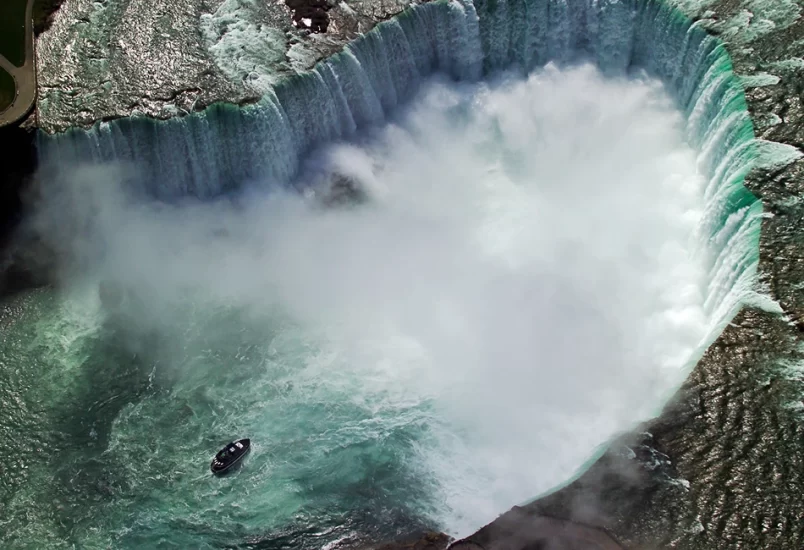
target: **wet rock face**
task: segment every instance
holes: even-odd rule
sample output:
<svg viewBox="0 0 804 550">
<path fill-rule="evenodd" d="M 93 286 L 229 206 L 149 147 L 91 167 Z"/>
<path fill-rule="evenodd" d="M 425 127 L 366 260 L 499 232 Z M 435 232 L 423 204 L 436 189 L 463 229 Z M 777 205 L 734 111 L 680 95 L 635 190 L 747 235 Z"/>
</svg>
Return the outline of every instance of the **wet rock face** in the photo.
<svg viewBox="0 0 804 550">
<path fill-rule="evenodd" d="M 369 200 L 369 195 L 360 182 L 341 174 L 332 174 L 326 180 L 319 183 L 314 190 L 314 195 L 319 204 L 327 208 L 348 208 L 358 206 L 365 203 Z"/>
<path fill-rule="evenodd" d="M 256 101 L 272 83 L 290 74 L 311 68 L 316 62 L 334 53 L 355 37 L 405 9 L 412 0 L 360 1 L 306 0 L 188 0 L 178 3 L 173 0 L 64 0 L 59 11 L 50 18 L 50 25 L 37 39 L 38 92 L 37 119 L 39 127 L 48 132 L 60 131 L 72 126 L 90 126 L 96 121 L 139 114 L 160 118 L 179 116 L 221 101 L 243 104 Z"/>
</svg>

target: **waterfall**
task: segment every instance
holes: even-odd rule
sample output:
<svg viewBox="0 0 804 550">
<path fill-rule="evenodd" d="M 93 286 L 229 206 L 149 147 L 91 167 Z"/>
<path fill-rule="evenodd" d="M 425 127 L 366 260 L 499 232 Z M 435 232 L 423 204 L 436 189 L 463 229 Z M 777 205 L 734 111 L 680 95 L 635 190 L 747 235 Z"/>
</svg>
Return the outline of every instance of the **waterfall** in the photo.
<svg viewBox="0 0 804 550">
<path fill-rule="evenodd" d="M 757 158 L 753 129 L 743 94 L 723 44 L 674 9 L 657 0 L 441 0 L 411 7 L 395 18 L 382 23 L 306 73 L 293 76 L 275 86 L 258 103 L 243 107 L 217 103 L 204 111 L 162 121 L 139 117 L 100 122 L 87 130 L 76 128 L 51 136 L 40 134 L 37 143 L 44 172 L 69 162 L 130 162 L 137 172 L 132 184 L 159 200 L 170 200 L 190 196 L 206 199 L 239 190 L 246 185 L 290 187 L 306 154 L 320 144 L 351 137 L 360 129 L 383 122 L 389 113 L 412 97 L 423 78 L 437 71 L 461 81 L 474 81 L 500 70 L 514 68 L 526 73 L 551 61 L 562 63 L 592 60 L 609 76 L 643 72 L 662 79 L 686 117 L 687 140 L 699 153 L 699 169 L 709 179 L 704 198 L 705 214 L 695 246 L 707 257 L 706 310 L 711 327 L 690 367 L 737 312 L 753 289 L 758 261 L 758 245 L 762 205 L 742 184 Z"/>
<path fill-rule="evenodd" d="M 40 135 L 38 145 L 43 169 L 67 162 L 131 161 L 137 171 L 136 184 L 156 198 L 169 200 L 185 196 L 208 198 L 236 190 L 250 181 L 265 186 L 289 186 L 307 152 L 319 144 L 352 136 L 360 128 L 381 123 L 392 110 L 412 96 L 422 78 L 438 70 L 457 80 L 472 81 L 499 70 L 514 67 L 526 72 L 552 61 L 567 63 L 591 59 L 607 74 L 626 74 L 642 70 L 663 80 L 687 118 L 687 139 L 699 152 L 700 169 L 709 179 L 704 201 L 706 213 L 699 245 L 709 248 L 710 266 L 707 306 L 713 324 L 710 341 L 702 344 L 701 352 L 739 308 L 745 293 L 751 291 L 757 265 L 761 203 L 742 186 L 756 158 L 752 127 L 741 88 L 732 71 L 731 62 L 723 44 L 674 9 L 657 0 L 442 0 L 409 8 L 396 18 L 382 23 L 306 73 L 288 78 L 268 92 L 259 103 L 243 107 L 217 103 L 204 111 L 164 121 L 135 117 L 97 123 L 89 130 L 75 128 L 53 136 Z"/>
</svg>

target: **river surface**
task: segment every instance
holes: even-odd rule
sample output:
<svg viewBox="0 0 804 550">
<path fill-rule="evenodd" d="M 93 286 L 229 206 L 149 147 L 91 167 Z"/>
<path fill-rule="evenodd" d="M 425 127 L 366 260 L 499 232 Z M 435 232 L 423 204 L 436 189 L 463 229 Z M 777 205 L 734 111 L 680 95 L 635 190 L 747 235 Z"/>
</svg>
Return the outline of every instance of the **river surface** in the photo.
<svg viewBox="0 0 804 550">
<path fill-rule="evenodd" d="M 127 165 L 65 166 L 55 198 L 39 210 L 40 230 L 68 256 L 62 286 L 5 299 L 0 337 L 1 430 L 6 444 L 0 452 L 0 525 L 10 548 L 213 548 L 250 542 L 273 548 L 314 548 L 360 536 L 387 540 L 426 526 L 465 536 L 511 506 L 566 482 L 593 458 L 610 437 L 653 415 L 684 378 L 717 327 L 705 302 L 712 254 L 702 233 L 705 180 L 697 171 L 695 152 L 684 142 L 684 120 L 656 80 L 605 79 L 589 65 L 562 70 L 551 65 L 525 79 L 509 73 L 489 83 L 459 85 L 436 76 L 387 123 L 347 143 L 328 145 L 307 157 L 300 181 L 307 194 L 285 193 L 258 182 L 223 200 L 166 205 L 134 198 L 125 188 Z M 238 437 L 251 437 L 254 449 L 236 474 L 219 480 L 209 474 L 209 460 L 222 445 Z M 364 190 L 367 202 L 333 209 L 322 208 L 310 184 L 349 180 Z M 103 303 L 98 295 L 101 281 L 117 290 Z"/>
</svg>

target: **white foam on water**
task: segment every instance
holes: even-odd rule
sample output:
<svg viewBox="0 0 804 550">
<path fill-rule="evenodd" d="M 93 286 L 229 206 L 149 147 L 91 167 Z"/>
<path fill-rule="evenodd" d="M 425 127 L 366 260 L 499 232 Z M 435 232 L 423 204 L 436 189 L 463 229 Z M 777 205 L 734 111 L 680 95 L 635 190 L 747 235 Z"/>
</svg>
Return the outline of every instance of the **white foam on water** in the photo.
<svg viewBox="0 0 804 550">
<path fill-rule="evenodd" d="M 285 63 L 285 54 L 287 50 L 287 38 L 282 30 L 268 23 L 261 11 L 265 3 L 258 0 L 224 0 L 214 13 L 202 15 L 200 19 L 200 31 L 206 47 L 217 65 L 231 81 L 244 83 L 260 93 L 264 93 L 278 80 L 278 74 Z"/>
<path fill-rule="evenodd" d="M 383 441 L 402 426 L 421 428 L 404 467 L 432 496 L 424 506 L 428 518 L 453 535 L 466 535 L 512 505 L 558 485 L 576 473 L 599 445 L 655 413 L 657 404 L 682 381 L 710 327 L 704 309 L 709 251 L 696 243 L 703 211 L 704 179 L 696 170 L 696 155 L 684 141 L 684 121 L 656 80 L 606 80 L 591 65 L 565 70 L 550 66 L 525 80 L 510 75 L 492 83 L 459 85 L 436 79 L 388 123 L 351 142 L 332 145 L 313 153 L 304 165 L 302 180 L 315 181 L 334 173 L 351 178 L 369 192 L 370 203 L 357 208 L 324 211 L 299 196 L 254 191 L 236 207 L 221 203 L 155 207 L 108 195 L 115 186 L 108 176 L 80 176 L 83 196 L 101 191 L 102 216 L 89 218 L 81 255 L 103 243 L 104 255 L 88 272 L 127 283 L 141 295 L 153 320 L 169 324 L 182 295 L 203 295 L 205 301 L 251 311 L 255 323 L 276 306 L 306 330 L 316 350 L 302 365 L 280 371 L 316 403 L 350 403 L 369 416 L 317 436 L 316 419 L 282 418 L 282 403 L 270 402 L 270 418 L 255 412 L 247 423 L 254 431 L 273 422 L 310 427 L 311 459 L 328 460 L 314 452 L 316 436 L 335 448 L 371 424 L 371 441 Z M 181 363 L 169 366 L 181 387 L 196 388 L 192 349 Z M 267 369 L 241 389 L 252 393 L 271 385 L 277 370 Z M 145 416 L 130 410 L 115 426 L 119 438 Z M 290 489 L 263 475 L 254 489 L 266 493 Z M 209 388 L 210 399 L 228 402 L 232 387 Z"/>
</svg>

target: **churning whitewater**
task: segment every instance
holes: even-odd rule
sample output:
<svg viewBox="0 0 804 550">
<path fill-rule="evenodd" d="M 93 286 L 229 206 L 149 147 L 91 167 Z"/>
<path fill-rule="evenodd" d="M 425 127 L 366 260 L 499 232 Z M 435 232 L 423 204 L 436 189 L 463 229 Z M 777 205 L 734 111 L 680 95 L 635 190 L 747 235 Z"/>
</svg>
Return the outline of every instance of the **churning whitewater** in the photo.
<svg viewBox="0 0 804 550">
<path fill-rule="evenodd" d="M 384 123 L 345 141 L 320 147 L 305 159 L 295 186 L 305 193 L 287 192 L 255 179 L 240 193 L 209 202 L 154 203 L 129 192 L 125 163 L 73 168 L 38 214 L 39 230 L 73 262 L 65 269 L 65 295 L 38 324 L 28 354 L 47 346 L 61 351 L 35 363 L 42 374 L 37 399 L 55 420 L 42 444 L 57 447 L 60 462 L 35 464 L 11 508 L 12 517 L 32 502 L 42 503 L 31 522 L 16 524 L 14 536 L 94 547 L 152 547 L 165 540 L 182 547 L 213 547 L 236 540 L 267 541 L 277 547 L 318 548 L 332 541 L 357 537 L 392 538 L 422 525 L 465 536 L 513 505 L 562 484 L 578 472 L 612 436 L 653 415 L 683 379 L 714 331 L 716 308 L 704 308 L 714 256 L 703 224 L 705 181 L 685 137 L 686 122 L 660 84 L 653 79 L 606 79 L 591 65 L 562 70 L 550 65 L 526 78 L 508 73 L 488 82 L 459 84 L 437 77 L 426 81 L 413 100 Z M 208 457 L 233 437 L 251 437 L 254 447 L 241 472 L 225 480 L 208 476 Z M 320 196 L 333 181 L 347 181 L 363 190 L 365 202 L 324 208 Z M 102 306 L 97 290 L 100 282 L 126 289 L 119 304 Z M 30 327 L 20 321 L 10 327 L 12 341 Z"/>
</svg>

